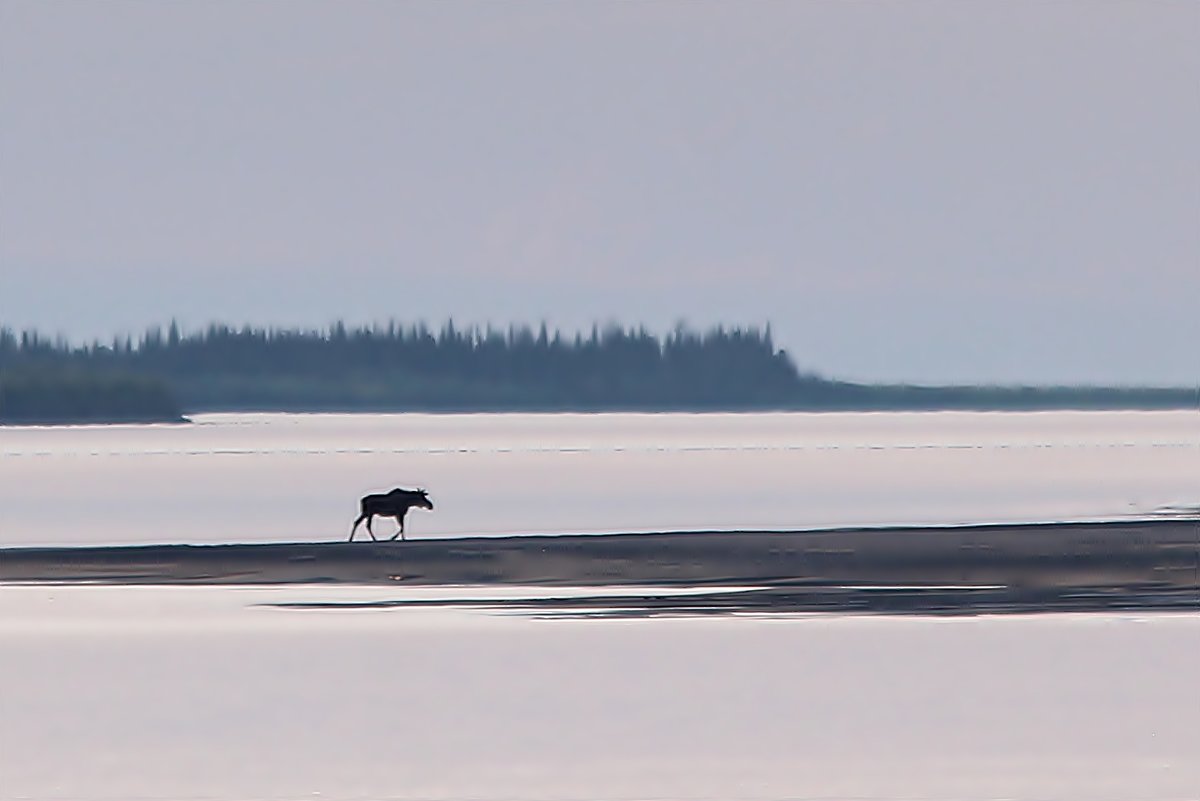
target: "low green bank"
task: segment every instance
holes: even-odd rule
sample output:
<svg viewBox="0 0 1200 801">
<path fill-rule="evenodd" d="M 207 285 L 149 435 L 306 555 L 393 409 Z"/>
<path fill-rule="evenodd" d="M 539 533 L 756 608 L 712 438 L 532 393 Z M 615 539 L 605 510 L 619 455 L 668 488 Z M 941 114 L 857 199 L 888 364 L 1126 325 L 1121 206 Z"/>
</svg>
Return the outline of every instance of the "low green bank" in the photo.
<svg viewBox="0 0 1200 801">
<path fill-rule="evenodd" d="M 0 370 L 0 424 L 56 424 L 134 422 L 180 422 L 184 419 L 178 402 L 165 382 L 156 378 L 126 374 L 69 370 Z"/>
</svg>

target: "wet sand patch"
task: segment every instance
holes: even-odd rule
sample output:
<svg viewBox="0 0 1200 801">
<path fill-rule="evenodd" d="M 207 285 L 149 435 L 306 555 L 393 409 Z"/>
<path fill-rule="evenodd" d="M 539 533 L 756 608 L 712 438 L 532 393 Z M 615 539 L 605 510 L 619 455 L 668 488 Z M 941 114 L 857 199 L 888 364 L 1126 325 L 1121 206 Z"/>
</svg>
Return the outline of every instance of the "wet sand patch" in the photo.
<svg viewBox="0 0 1200 801">
<path fill-rule="evenodd" d="M 558 603 L 542 598 L 504 601 L 507 607 L 532 613 L 625 616 L 846 611 L 929 614 L 1136 609 L 1188 610 L 1200 608 L 1200 519 L 1171 519 L 1014 525 L 832 529 L 809 531 L 743 531 L 453 538 L 381 543 L 303 543 L 0 549 L 0 581 L 47 583 L 250 585 L 254 584 L 344 584 L 400 586 L 646 586 L 702 588 L 707 592 L 688 596 L 641 594 L 614 605 L 610 597 L 574 598 Z M 396 601 L 400 607 L 425 601 Z M 472 603 L 468 593 L 457 604 Z M 730 587 L 753 587 L 732 593 Z"/>
</svg>

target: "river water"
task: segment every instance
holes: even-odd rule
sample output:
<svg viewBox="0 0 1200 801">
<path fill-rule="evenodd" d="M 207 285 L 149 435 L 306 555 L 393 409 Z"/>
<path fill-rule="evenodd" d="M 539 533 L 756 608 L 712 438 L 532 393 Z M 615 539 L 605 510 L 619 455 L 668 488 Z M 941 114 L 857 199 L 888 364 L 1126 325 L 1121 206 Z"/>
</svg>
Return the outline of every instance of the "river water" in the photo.
<svg viewBox="0 0 1200 801">
<path fill-rule="evenodd" d="M 524 588 L 0 586 L 0 799 L 166 800 L 433 799 L 464 801 L 611 799 L 1194 799 L 1200 796 L 1200 613 L 991 616 L 951 619 L 820 615 L 628 620 L 547 619 L 454 607 L 297 609 L 289 603 L 543 594 Z M 529 532 L 582 532 L 1091 519 L 1143 514 L 1200 503 L 1200 416 L 1195 413 L 853 414 L 849 415 L 203 415 L 191 426 L 0 429 L 0 545 L 342 539 L 348 532 L 359 494 L 398 485 L 428 488 L 438 508 L 409 516 L 412 537 Z"/>
<path fill-rule="evenodd" d="M 763 528 L 1033 521 L 1111 518 L 1200 503 L 1200 412 L 1045 413 L 460 415 L 197 415 L 194 425 L 39 428 L 0 428 L 0 545 L 336 540 L 347 536 L 361 495 L 398 486 L 426 487 L 438 507 L 432 514 L 415 509 L 408 520 L 413 536 Z"/>
</svg>

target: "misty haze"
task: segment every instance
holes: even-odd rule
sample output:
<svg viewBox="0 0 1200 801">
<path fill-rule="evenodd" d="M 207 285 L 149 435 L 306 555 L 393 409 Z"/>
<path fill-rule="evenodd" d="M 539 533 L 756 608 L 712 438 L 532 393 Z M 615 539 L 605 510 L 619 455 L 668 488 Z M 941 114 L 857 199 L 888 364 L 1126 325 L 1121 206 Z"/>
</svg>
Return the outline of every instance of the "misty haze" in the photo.
<svg viewBox="0 0 1200 801">
<path fill-rule="evenodd" d="M 0 799 L 580 801 L 850 799 L 1190 799 L 1200 785 L 1195 679 L 1200 662 L 1200 143 L 1200 6 L 1192 2 L 577 0 L 571 2 L 0 0 Z"/>
</svg>

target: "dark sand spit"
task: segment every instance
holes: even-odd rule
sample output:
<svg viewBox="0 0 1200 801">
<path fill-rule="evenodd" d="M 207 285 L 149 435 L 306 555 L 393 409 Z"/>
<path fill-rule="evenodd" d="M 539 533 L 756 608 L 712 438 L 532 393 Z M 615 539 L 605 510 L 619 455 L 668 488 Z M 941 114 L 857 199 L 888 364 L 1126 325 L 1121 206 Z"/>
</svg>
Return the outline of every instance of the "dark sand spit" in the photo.
<svg viewBox="0 0 1200 801">
<path fill-rule="evenodd" d="M 1200 610 L 1200 518 L 1081 523 L 776 531 L 703 532 L 455 538 L 388 543 L 304 543 L 0 549 L 0 581 L 123 584 L 353 584 L 403 586 L 525 585 L 577 587 L 630 585 L 699 588 L 704 592 L 509 600 L 502 605 L 519 611 L 594 616 L 830 611 L 949 613 L 1123 609 Z M 305 607 L 408 606 L 435 604 L 496 605 L 466 598 L 454 600 L 300 604 Z"/>
</svg>

